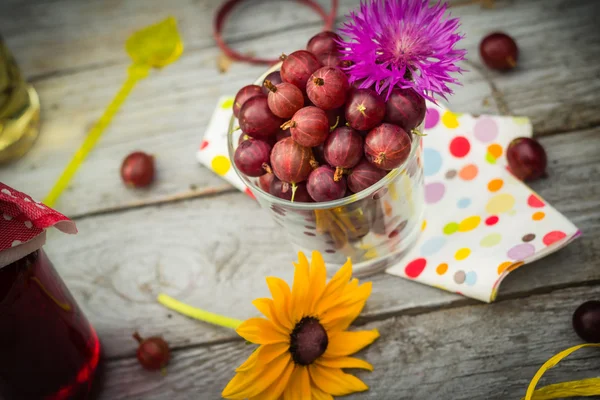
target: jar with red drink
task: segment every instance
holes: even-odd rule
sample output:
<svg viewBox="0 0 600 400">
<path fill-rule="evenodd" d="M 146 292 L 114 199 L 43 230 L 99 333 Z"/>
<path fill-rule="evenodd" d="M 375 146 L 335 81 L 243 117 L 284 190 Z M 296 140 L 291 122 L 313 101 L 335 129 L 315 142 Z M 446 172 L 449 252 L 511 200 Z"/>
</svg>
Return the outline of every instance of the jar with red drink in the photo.
<svg viewBox="0 0 600 400">
<path fill-rule="evenodd" d="M 0 398 L 7 400 L 43 399 L 48 400 L 89 399 L 100 360 L 101 347 L 97 335 L 58 274 L 43 248 L 46 238 L 45 229 L 53 226 L 67 233 L 76 233 L 75 225 L 63 215 L 33 200 L 29 196 L 0 183 Z"/>
</svg>

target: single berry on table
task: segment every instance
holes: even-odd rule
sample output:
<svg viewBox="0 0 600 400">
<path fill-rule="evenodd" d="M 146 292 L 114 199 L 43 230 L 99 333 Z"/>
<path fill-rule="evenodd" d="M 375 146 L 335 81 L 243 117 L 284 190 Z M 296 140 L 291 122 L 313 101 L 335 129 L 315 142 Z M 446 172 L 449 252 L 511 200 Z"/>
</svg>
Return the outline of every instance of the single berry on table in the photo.
<svg viewBox="0 0 600 400">
<path fill-rule="evenodd" d="M 308 192 L 312 199 L 318 202 L 323 202 L 336 200 L 344 197 L 347 189 L 346 178 L 342 176 L 339 180 L 335 181 L 335 169 L 327 165 L 319 167 L 311 172 L 307 182 L 307 186 Z"/>
<path fill-rule="evenodd" d="M 233 113 L 236 118 L 239 118 L 239 114 L 242 107 L 245 103 L 248 100 L 259 95 L 263 94 L 262 90 L 259 86 L 255 85 L 247 85 L 239 90 L 234 100 L 233 109 Z"/>
<path fill-rule="evenodd" d="M 600 301 L 592 300 L 593 301 L 588 301 L 580 305 L 576 310 L 573 315 L 572 321 L 574 330 L 580 338 L 587 342 L 594 343 L 600 343 Z"/>
<path fill-rule="evenodd" d="M 315 55 L 310 52 L 303 50 L 293 52 L 289 56 L 282 55 L 281 59 L 283 60 L 280 72 L 282 80 L 295 85 L 305 93 L 307 82 L 311 75 L 318 69 L 322 67 L 322 65 L 318 60 Z"/>
<path fill-rule="evenodd" d="M 546 175 L 547 159 L 546 152 L 539 142 L 531 138 L 523 137 L 512 140 L 507 148 L 506 155 L 510 171 L 519 179 L 523 181 L 528 181 L 538 179 Z"/>
<path fill-rule="evenodd" d="M 369 89 L 356 89 L 349 92 L 345 108 L 345 117 L 349 126 L 357 130 L 369 130 L 381 123 L 385 115 L 385 103 L 382 97 L 373 90 Z"/>
<path fill-rule="evenodd" d="M 349 84 L 345 73 L 339 69 L 332 67 L 324 67 L 314 72 L 307 83 L 306 90 L 307 94 L 311 102 L 323 110 L 330 110 L 338 108 L 344 105 L 349 87 Z"/>
<path fill-rule="evenodd" d="M 410 135 L 399 126 L 387 123 L 383 123 L 370 131 L 365 138 L 365 156 L 367 160 L 377 167 L 388 171 L 396 168 L 406 161 L 410 153 L 412 144 Z"/>
<path fill-rule="evenodd" d="M 123 181 L 127 186 L 136 187 L 145 187 L 149 185 L 153 182 L 155 173 L 154 157 L 143 152 L 134 152 L 130 154 L 123 160 L 120 172 Z"/>
<path fill-rule="evenodd" d="M 385 121 L 402 127 L 405 131 L 410 132 L 422 123 L 425 117 L 426 111 L 426 106 L 425 99 L 412 89 L 406 89 L 394 88 L 386 102 L 386 106 Z"/>
<path fill-rule="evenodd" d="M 170 351 L 168 343 L 162 337 L 152 337 L 144 339 L 136 332 L 133 335 L 134 339 L 139 343 L 136 354 L 138 361 L 143 368 L 147 370 L 154 371 L 164 369 L 167 365 L 170 359 Z"/>
<path fill-rule="evenodd" d="M 247 100 L 240 111 L 239 118 L 239 126 L 245 134 L 257 139 L 266 139 L 273 136 L 278 132 L 279 128 L 284 120 L 273 114 L 269 108 L 268 103 L 267 96 L 261 95 Z"/>
<path fill-rule="evenodd" d="M 269 90 L 268 101 L 268 106 L 272 113 L 281 118 L 290 118 L 300 109 L 304 106 L 304 97 L 302 91 L 292 84 L 284 82 L 275 86 L 270 81 L 266 80 L 264 85 Z"/>
<path fill-rule="evenodd" d="M 324 157 L 328 164 L 335 168 L 335 173 L 334 180 L 339 181 L 344 173 L 349 169 L 355 166 L 363 158 L 363 138 L 353 129 L 346 126 L 342 126 L 335 129 L 328 137 L 324 145 Z"/>
<path fill-rule="evenodd" d="M 514 39 L 505 33 L 499 32 L 498 32 L 487 35 L 481 42 L 479 47 L 480 55 L 483 61 L 489 68 L 499 70 L 509 70 L 516 67 L 519 53 L 517 45 Z"/>
<path fill-rule="evenodd" d="M 255 139 L 243 141 L 237 148 L 234 154 L 234 162 L 237 168 L 244 174 L 251 177 L 257 177 L 263 175 L 271 170 L 268 164 L 270 159 L 271 146 L 264 141 Z"/>
<path fill-rule="evenodd" d="M 306 147 L 314 147 L 324 142 L 330 132 L 329 121 L 325 112 L 317 107 L 309 106 L 301 109 L 295 113 L 291 120 L 280 126 L 284 129 L 289 129 L 291 133 L 291 137 L 299 144 Z"/>
</svg>

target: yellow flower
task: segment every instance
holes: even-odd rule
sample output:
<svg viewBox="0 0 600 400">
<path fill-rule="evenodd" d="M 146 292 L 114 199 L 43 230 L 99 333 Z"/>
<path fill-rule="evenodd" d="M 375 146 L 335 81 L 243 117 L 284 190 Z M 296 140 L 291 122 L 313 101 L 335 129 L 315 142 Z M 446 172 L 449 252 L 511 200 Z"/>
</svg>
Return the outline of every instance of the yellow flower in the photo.
<svg viewBox="0 0 600 400">
<path fill-rule="evenodd" d="M 299 262 L 295 266 L 294 282 L 291 290 L 285 281 L 274 277 L 267 278 L 267 283 L 273 298 L 256 299 L 253 303 L 266 318 L 251 318 L 241 324 L 235 331 L 247 341 L 260 345 L 241 366 L 236 369 L 236 374 L 223 391 L 222 396 L 228 399 L 254 399 L 274 400 L 303 399 L 325 400 L 369 389 L 362 381 L 354 376 L 343 372 L 341 368 L 360 368 L 372 371 L 372 365 L 365 361 L 349 356 L 370 344 L 380 336 L 377 330 L 355 332 L 346 330 L 362 310 L 373 286 L 369 282 L 359 286 L 357 279 L 351 279 L 352 265 L 349 259 L 326 285 L 326 266 L 319 252 L 313 252 L 310 265 L 304 254 L 299 252 Z"/>
</svg>

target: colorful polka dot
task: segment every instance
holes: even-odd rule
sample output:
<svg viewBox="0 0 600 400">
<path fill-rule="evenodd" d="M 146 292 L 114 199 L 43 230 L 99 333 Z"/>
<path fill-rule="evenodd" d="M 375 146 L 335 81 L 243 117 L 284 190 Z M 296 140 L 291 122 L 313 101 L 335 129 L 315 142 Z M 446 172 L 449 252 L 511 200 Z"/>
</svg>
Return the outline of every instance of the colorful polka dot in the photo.
<svg viewBox="0 0 600 400">
<path fill-rule="evenodd" d="M 504 183 L 502 179 L 493 179 L 488 182 L 488 190 L 491 192 L 496 192 L 500 190 L 503 186 Z"/>
<path fill-rule="evenodd" d="M 447 241 L 446 237 L 440 236 L 431 238 L 424 242 L 420 249 L 420 254 L 423 256 L 430 256 L 436 253 L 443 248 Z"/>
<path fill-rule="evenodd" d="M 465 166 L 459 171 L 459 177 L 464 180 L 468 181 L 472 180 L 477 176 L 478 172 L 478 167 L 474 164 L 469 164 Z"/>
<path fill-rule="evenodd" d="M 416 278 L 422 273 L 426 266 L 426 259 L 422 258 L 418 258 L 418 259 L 413 260 L 406 265 L 405 270 L 405 274 L 410 278 Z"/>
<path fill-rule="evenodd" d="M 515 204 L 515 200 L 513 196 L 505 193 L 506 194 L 500 194 L 495 196 L 489 200 L 486 206 L 486 211 L 490 214 L 499 214 L 511 210 Z"/>
<path fill-rule="evenodd" d="M 545 213 L 543 212 L 536 212 L 532 215 L 532 219 L 535 221 L 539 221 L 545 218 Z"/>
<path fill-rule="evenodd" d="M 516 260 L 522 260 L 531 256 L 535 254 L 535 247 L 531 244 L 527 243 L 523 243 L 515 246 L 508 250 L 507 255 L 509 259 Z"/>
<path fill-rule="evenodd" d="M 206 140 L 201 141 L 200 150 L 204 150 L 209 144 L 210 143 Z"/>
<path fill-rule="evenodd" d="M 499 219 L 497 216 L 493 215 L 492 215 L 485 220 L 485 224 L 489 226 L 492 226 L 498 223 Z"/>
<path fill-rule="evenodd" d="M 218 155 L 212 159 L 211 164 L 212 169 L 219 175 L 223 176 L 224 175 L 228 172 L 231 166 L 231 164 L 228 158 L 222 155 Z"/>
<path fill-rule="evenodd" d="M 221 108 L 224 109 L 228 109 L 232 108 L 234 100 L 233 98 L 228 98 L 221 104 Z"/>
<path fill-rule="evenodd" d="M 461 209 L 467 208 L 471 203 L 471 199 L 467 198 L 462 198 L 457 201 L 457 207 Z"/>
<path fill-rule="evenodd" d="M 460 270 L 456 272 L 453 277 L 454 280 L 457 284 L 461 284 L 465 282 L 466 276 L 465 272 L 461 270 Z"/>
<path fill-rule="evenodd" d="M 565 233 L 561 231 L 556 230 L 548 233 L 543 237 L 543 243 L 548 246 L 566 237 Z"/>
<path fill-rule="evenodd" d="M 459 224 L 455 222 L 451 222 L 447 224 L 446 224 L 443 229 L 443 233 L 447 235 L 450 235 L 458 231 L 459 225 Z"/>
<path fill-rule="evenodd" d="M 433 182 L 435 183 L 430 183 L 425 185 L 425 202 L 428 204 L 434 204 L 440 201 L 443 197 L 445 193 L 445 187 L 443 183 L 437 182 Z"/>
<path fill-rule="evenodd" d="M 436 126 L 438 123 L 440 119 L 440 115 L 437 109 L 435 108 L 428 108 L 426 112 L 425 121 L 425 126 L 424 124 L 425 129 L 430 129 Z"/>
<path fill-rule="evenodd" d="M 498 135 L 498 128 L 497 124 L 495 120 L 489 117 L 480 117 L 477 121 L 474 127 L 474 136 L 480 141 L 484 143 L 488 143 L 493 141 Z"/>
<path fill-rule="evenodd" d="M 527 202 L 530 207 L 535 208 L 541 208 L 545 206 L 545 204 L 540 198 L 533 194 L 529 196 Z"/>
<path fill-rule="evenodd" d="M 492 233 L 483 237 L 480 242 L 480 246 L 483 247 L 487 248 L 492 247 L 500 243 L 502 238 L 501 234 L 497 233 Z"/>
<path fill-rule="evenodd" d="M 485 159 L 488 163 L 492 164 L 496 164 L 496 160 L 490 153 L 486 153 Z"/>
<path fill-rule="evenodd" d="M 477 275 L 475 271 L 469 271 L 468 273 L 467 271 L 465 278 L 465 283 L 470 286 L 476 285 L 475 284 L 477 280 Z"/>
<path fill-rule="evenodd" d="M 449 148 L 450 152 L 454 157 L 461 158 L 465 157 L 469 152 L 471 147 L 468 139 L 463 136 L 458 136 L 453 138 L 450 144 Z"/>
<path fill-rule="evenodd" d="M 427 221 L 425 220 L 424 219 L 421 225 L 421 231 L 424 231 L 425 230 L 427 225 Z"/>
<path fill-rule="evenodd" d="M 460 261 L 465 259 L 470 255 L 471 251 L 469 248 L 462 248 L 458 250 L 457 250 L 454 256 L 457 261 Z"/>
<path fill-rule="evenodd" d="M 442 157 L 440 153 L 436 150 L 429 148 L 425 148 L 423 152 L 423 156 L 426 161 L 424 167 L 424 176 L 430 176 L 434 175 L 441 169 L 442 163 Z"/>
<path fill-rule="evenodd" d="M 441 120 L 444 126 L 448 128 L 453 129 L 457 128 L 459 125 L 458 119 L 457 118 L 457 114 L 454 113 L 449 111 L 447 111 L 442 115 Z"/>
<path fill-rule="evenodd" d="M 446 178 L 448 179 L 452 179 L 457 175 L 457 171 L 453 169 L 452 170 L 448 170 L 445 175 Z"/>
<path fill-rule="evenodd" d="M 511 261 L 505 261 L 498 266 L 497 269 L 498 274 L 500 275 L 512 265 L 514 263 Z"/>
<path fill-rule="evenodd" d="M 525 242 L 530 242 L 534 240 L 536 236 L 532 233 L 528 233 L 530 234 L 527 234 L 522 237 L 522 241 Z"/>
<path fill-rule="evenodd" d="M 459 231 L 462 232 L 467 232 L 472 230 L 476 228 L 479 224 L 481 220 L 482 219 L 478 216 L 471 216 L 462 220 L 459 225 Z"/>
<path fill-rule="evenodd" d="M 496 143 L 491 145 L 487 147 L 487 153 L 491 155 L 494 159 L 498 159 L 502 156 L 503 152 L 503 150 L 502 146 Z"/>
<path fill-rule="evenodd" d="M 436 273 L 439 275 L 443 275 L 447 272 L 448 268 L 448 264 L 444 263 L 440 263 L 436 268 Z"/>
</svg>

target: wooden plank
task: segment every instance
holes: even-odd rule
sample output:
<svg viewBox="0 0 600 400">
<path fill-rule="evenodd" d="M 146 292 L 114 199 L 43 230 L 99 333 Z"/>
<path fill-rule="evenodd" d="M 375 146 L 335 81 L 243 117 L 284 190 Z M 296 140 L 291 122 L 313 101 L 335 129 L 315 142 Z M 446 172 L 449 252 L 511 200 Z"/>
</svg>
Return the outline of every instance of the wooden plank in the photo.
<svg viewBox="0 0 600 400">
<path fill-rule="evenodd" d="M 211 13 L 206 3 L 177 2 L 184 18 L 183 38 L 191 43 L 181 60 L 162 71 L 155 71 L 137 87 L 97 147 L 78 173 L 69 191 L 64 194 L 57 206 L 65 213 L 76 216 L 108 208 L 123 208 L 131 204 L 162 201 L 173 196 L 189 196 L 191 187 L 210 191 L 223 184 L 222 180 L 196 162 L 194 154 L 219 95 L 232 94 L 240 87 L 250 82 L 263 71 L 263 67 L 235 63 L 227 75 L 219 76 L 214 65 L 220 52 L 211 43 L 205 30 L 202 34 L 195 29 L 208 29 Z M 598 2 L 588 1 L 562 11 L 559 0 L 512 3 L 499 2 L 494 10 L 484 10 L 477 4 L 455 8 L 452 12 L 461 17 L 467 37 L 465 43 L 471 59 L 463 85 L 452 99 L 454 109 L 476 113 L 496 113 L 507 108 L 516 114 L 532 116 L 537 134 L 597 124 L 600 80 L 595 79 L 596 66 L 600 52 L 595 40 L 596 30 L 590 19 Z M 125 78 L 126 60 L 122 50 L 122 42 L 127 35 L 125 29 L 153 20 L 160 14 L 157 3 L 148 7 L 149 12 L 135 13 L 135 2 L 82 2 L 72 3 L 61 0 L 49 3 L 26 3 L 22 18 L 31 18 L 40 30 L 34 38 L 19 30 L 13 21 L 8 26 L 9 42 L 17 53 L 38 61 L 24 61 L 24 71 L 30 75 L 34 64 L 66 57 L 75 69 L 69 72 L 58 64 L 53 71 L 63 71 L 36 82 L 43 105 L 42 134 L 32 152 L 19 162 L 0 168 L 0 180 L 23 190 L 38 198 L 44 197 L 85 135 Z M 272 10 L 278 28 L 267 36 L 261 36 L 265 30 L 251 35 L 251 30 L 270 25 L 261 20 L 271 6 L 258 15 L 255 27 L 253 19 L 239 16 L 239 23 L 230 24 L 240 50 L 272 55 L 302 47 L 315 30 L 316 24 L 295 26 L 300 19 L 292 18 L 279 3 Z M 521 42 L 523 55 L 520 70 L 507 74 L 496 74 L 481 68 L 477 53 L 477 41 L 492 27 L 507 30 Z M 157 155 L 159 174 L 158 183 L 150 190 L 132 191 L 122 186 L 119 176 L 120 163 L 126 154 L 139 148 Z M 556 49 L 550 56 L 537 48 L 547 37 L 555 39 Z M 559 60 L 570 60 L 575 71 L 569 74 Z M 51 36 L 53 41 L 69 47 L 61 50 L 46 44 Z M 96 46 L 89 40 L 97 30 L 102 44 Z M 75 63 L 74 56 L 93 61 L 94 65 Z M 196 37 L 204 37 L 208 43 L 195 45 Z M 47 47 L 60 57 L 44 56 Z M 74 10 L 69 15 L 55 16 L 70 7 Z M 80 32 L 83 26 L 89 27 L 91 37 Z M 349 0 L 343 3 L 347 9 L 354 3 Z M 93 19 L 94 12 L 107 17 Z M 8 10 L 4 18 L 18 12 Z M 494 82 L 497 90 L 491 91 L 490 82 Z M 82 25 L 73 15 L 81 15 Z M 125 20 L 116 15 L 122 10 Z M 579 37 L 592 38 L 584 43 Z M 283 21 L 293 27 L 284 28 Z M 95 50 L 82 50 L 80 46 Z"/>
<path fill-rule="evenodd" d="M 557 291 L 550 294 L 501 302 L 491 305 L 476 305 L 412 316 L 397 317 L 367 324 L 364 329 L 378 328 L 382 337 L 358 356 L 374 364 L 374 372 L 354 372 L 372 388 L 367 392 L 347 397 L 351 399 L 440 399 L 471 400 L 520 399 L 525 393 L 529 382 L 537 370 L 548 358 L 566 348 L 581 343 L 571 329 L 571 315 L 580 302 L 600 296 L 600 287 L 596 286 Z M 197 398 L 198 394 L 207 399 L 217 399 L 238 365 L 250 354 L 251 348 L 240 341 L 236 342 L 176 351 L 165 377 L 143 371 L 134 358 L 111 361 L 107 365 L 106 379 L 101 399 L 165 399 L 180 400 Z M 539 386 L 571 380 L 597 377 L 600 366 L 600 354 L 597 349 L 587 349 L 574 353 L 557 367 L 546 373 Z"/>
<path fill-rule="evenodd" d="M 80 234 L 74 237 L 55 233 L 51 235 L 47 249 L 57 268 L 103 338 L 107 355 L 112 357 L 133 354 L 136 344 L 130 337 L 133 331 L 138 330 L 145 335 L 160 333 L 167 335 L 173 346 L 178 347 L 231 339 L 232 332 L 175 315 L 155 303 L 158 292 L 165 292 L 190 304 L 239 319 L 256 315 L 250 300 L 269 295 L 264 278 L 271 275 L 291 281 L 295 257 L 280 231 L 254 201 L 240 193 L 229 193 L 215 198 L 199 199 L 85 218 L 77 221 Z M 542 138 L 550 158 L 549 179 L 535 183 L 534 187 L 543 197 L 575 222 L 584 233 L 583 237 L 559 252 L 512 273 L 504 282 L 500 291 L 500 298 L 519 297 L 532 292 L 542 292 L 561 287 L 600 281 L 600 239 L 594 234 L 600 226 L 600 183 L 588 178 L 598 174 L 600 155 L 597 151 L 600 139 L 599 129 Z M 374 292 L 363 315 L 367 320 L 378 319 L 391 315 L 416 313 L 424 310 L 477 303 L 469 299 L 387 275 L 373 276 Z"/>
</svg>

